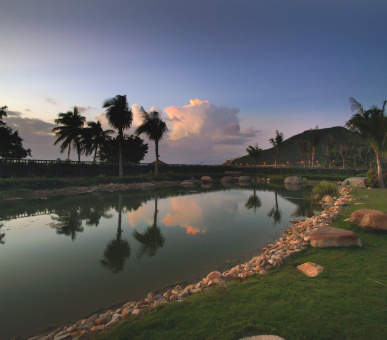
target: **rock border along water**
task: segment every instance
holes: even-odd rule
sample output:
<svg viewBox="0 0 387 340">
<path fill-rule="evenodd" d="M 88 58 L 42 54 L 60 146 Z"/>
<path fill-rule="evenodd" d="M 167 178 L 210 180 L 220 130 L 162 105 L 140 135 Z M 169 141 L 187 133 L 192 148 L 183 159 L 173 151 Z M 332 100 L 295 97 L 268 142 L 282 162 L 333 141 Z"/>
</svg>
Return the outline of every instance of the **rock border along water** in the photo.
<svg viewBox="0 0 387 340">
<path fill-rule="evenodd" d="M 310 246 L 310 235 L 317 228 L 328 225 L 339 216 L 339 210 L 350 201 L 353 201 L 350 188 L 343 187 L 339 189 L 340 191 L 340 197 L 336 198 L 333 205 L 326 208 L 318 214 L 310 218 L 303 220 L 298 220 L 295 225 L 286 230 L 278 240 L 261 249 L 260 255 L 254 257 L 247 262 L 238 265 L 222 273 L 215 271 L 210 273 L 200 281 L 195 284 L 191 284 L 184 286 L 177 285 L 173 288 L 156 293 L 151 291 L 143 300 L 129 302 L 114 310 L 109 310 L 103 313 L 97 313 L 86 319 L 83 319 L 70 326 L 63 326 L 48 334 L 31 337 L 29 340 L 54 340 L 75 339 L 85 334 L 99 332 L 107 330 L 118 324 L 131 315 L 138 315 L 144 310 L 149 310 L 172 301 L 181 301 L 190 295 L 208 289 L 213 286 L 224 285 L 227 281 L 234 280 L 244 281 L 249 277 L 255 275 L 265 275 L 269 274 L 268 270 L 272 268 L 277 268 L 284 264 L 285 260 L 293 255 Z"/>
</svg>

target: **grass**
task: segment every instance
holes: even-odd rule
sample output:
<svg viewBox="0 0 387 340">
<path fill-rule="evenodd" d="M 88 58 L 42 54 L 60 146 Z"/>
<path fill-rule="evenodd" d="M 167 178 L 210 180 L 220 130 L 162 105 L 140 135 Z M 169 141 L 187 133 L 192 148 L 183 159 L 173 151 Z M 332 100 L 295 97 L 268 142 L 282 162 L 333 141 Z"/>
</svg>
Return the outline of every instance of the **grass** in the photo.
<svg viewBox="0 0 387 340">
<path fill-rule="evenodd" d="M 264 334 L 274 334 L 289 339 L 385 339 L 387 332 L 386 316 L 387 312 L 387 234 L 373 234 L 344 221 L 355 209 L 364 208 L 386 210 L 387 204 L 386 190 L 366 190 L 356 189 L 353 194 L 363 199 L 364 205 L 349 205 L 342 210 L 339 218 L 331 226 L 352 230 L 360 236 L 363 247 L 319 249 L 311 247 L 286 261 L 285 265 L 278 269 L 270 270 L 269 275 L 252 277 L 245 283 L 234 282 L 227 285 L 194 295 L 182 302 L 174 302 L 158 308 L 158 312 L 152 311 L 145 312 L 141 317 L 134 317 L 122 323 L 108 333 L 96 336 L 100 339 L 238 339 L 244 336 Z M 308 261 L 317 263 L 325 268 L 324 272 L 316 278 L 309 278 L 297 271 L 296 266 Z"/>
<path fill-rule="evenodd" d="M 337 185 L 333 183 L 326 181 L 321 181 L 313 188 L 313 192 L 323 197 L 326 195 L 330 195 L 334 197 L 338 197 L 339 195 L 339 191 Z"/>
</svg>

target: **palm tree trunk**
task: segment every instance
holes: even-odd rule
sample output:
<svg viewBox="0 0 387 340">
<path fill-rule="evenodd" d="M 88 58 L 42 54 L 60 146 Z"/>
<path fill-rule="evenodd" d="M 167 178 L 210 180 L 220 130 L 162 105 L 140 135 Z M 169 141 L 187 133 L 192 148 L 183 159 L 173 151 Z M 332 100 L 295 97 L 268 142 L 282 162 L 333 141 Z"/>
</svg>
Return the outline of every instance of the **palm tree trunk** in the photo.
<svg viewBox="0 0 387 340">
<path fill-rule="evenodd" d="M 71 147 L 69 144 L 68 151 L 68 159 L 70 159 L 70 155 Z"/>
<path fill-rule="evenodd" d="M 156 139 L 155 144 L 155 151 L 156 155 L 155 170 L 155 177 L 158 177 L 158 156 L 159 158 L 158 149 L 158 142 Z"/>
<path fill-rule="evenodd" d="M 98 148 L 96 146 L 93 159 L 94 164 L 96 161 L 96 157 Z"/>
<path fill-rule="evenodd" d="M 117 235 L 117 239 L 121 239 L 122 229 L 121 224 L 122 226 L 122 195 L 118 195 L 118 200 L 119 198 L 118 205 L 118 222 Z"/>
<path fill-rule="evenodd" d="M 376 155 L 377 163 L 377 168 L 379 184 L 379 187 L 384 189 L 385 187 L 383 179 L 383 174 L 381 158 L 381 153 L 375 151 Z"/>
<path fill-rule="evenodd" d="M 156 193 L 155 198 L 155 206 L 154 217 L 154 221 L 153 226 L 157 226 L 157 219 L 158 209 L 157 205 L 158 201 L 157 203 L 158 197 Z"/>
<path fill-rule="evenodd" d="M 123 177 L 123 170 L 122 153 L 122 141 L 123 137 L 122 135 L 122 131 L 119 131 L 119 177 Z"/>
</svg>

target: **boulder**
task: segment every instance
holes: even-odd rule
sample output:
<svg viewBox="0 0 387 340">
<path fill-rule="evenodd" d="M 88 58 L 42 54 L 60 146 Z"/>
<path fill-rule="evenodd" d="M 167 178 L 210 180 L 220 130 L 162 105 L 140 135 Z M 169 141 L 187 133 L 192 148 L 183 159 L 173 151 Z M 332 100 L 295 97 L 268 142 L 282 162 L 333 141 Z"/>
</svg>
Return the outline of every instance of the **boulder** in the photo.
<svg viewBox="0 0 387 340">
<path fill-rule="evenodd" d="M 309 277 L 315 277 L 322 273 L 324 269 L 323 267 L 311 262 L 308 262 L 301 265 L 297 266 L 297 269 Z"/>
<path fill-rule="evenodd" d="M 333 197 L 329 195 L 325 195 L 322 200 L 324 202 L 322 203 L 330 204 L 334 204 L 334 202 L 335 202 Z"/>
<path fill-rule="evenodd" d="M 356 233 L 347 230 L 331 227 L 319 227 L 312 232 L 310 238 L 311 245 L 318 248 L 333 247 L 344 247 L 357 246 L 361 247 L 362 245 L 361 241 L 359 237 Z"/>
<path fill-rule="evenodd" d="M 366 177 L 353 177 L 345 180 L 340 184 L 345 185 L 349 184 L 352 187 L 361 187 L 365 188 L 366 186 L 366 182 L 365 184 Z"/>
<path fill-rule="evenodd" d="M 387 215 L 385 212 L 376 210 L 368 209 L 360 209 L 353 212 L 350 219 L 351 223 L 364 228 L 375 231 L 387 231 Z"/>
<path fill-rule="evenodd" d="M 303 189 L 303 185 L 301 184 L 291 184 L 285 183 L 284 186 L 286 190 L 293 191 L 299 191 Z"/>
<path fill-rule="evenodd" d="M 238 177 L 238 183 L 248 183 L 246 184 L 252 183 L 252 177 L 248 176 L 242 176 Z"/>
<path fill-rule="evenodd" d="M 205 182 L 209 183 L 208 182 L 210 183 L 214 180 L 209 176 L 202 176 L 201 179 L 201 181 Z"/>
<path fill-rule="evenodd" d="M 287 177 L 284 182 L 285 184 L 298 185 L 302 185 L 303 183 L 302 178 L 295 176 L 290 176 L 292 177 Z"/>
</svg>

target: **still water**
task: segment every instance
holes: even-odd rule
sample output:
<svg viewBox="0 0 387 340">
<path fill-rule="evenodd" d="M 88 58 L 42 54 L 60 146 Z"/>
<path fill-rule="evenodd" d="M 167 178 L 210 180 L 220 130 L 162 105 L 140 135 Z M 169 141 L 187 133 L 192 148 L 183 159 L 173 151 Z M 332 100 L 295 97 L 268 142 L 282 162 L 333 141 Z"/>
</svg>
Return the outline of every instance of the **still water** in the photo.
<svg viewBox="0 0 387 340">
<path fill-rule="evenodd" d="M 79 195 L 37 200 L 2 202 L 0 206 L 0 339 L 7 339 L 17 335 L 24 337 L 33 335 L 47 328 L 77 321 L 98 310 L 140 298 L 150 292 L 181 281 L 194 283 L 213 270 L 225 270 L 259 253 L 260 249 L 278 237 L 288 225 L 292 217 L 314 213 L 312 207 L 302 197 L 306 193 L 280 189 L 247 187 L 249 188 L 196 188 L 190 189 L 178 188 L 93 195 Z"/>
</svg>

